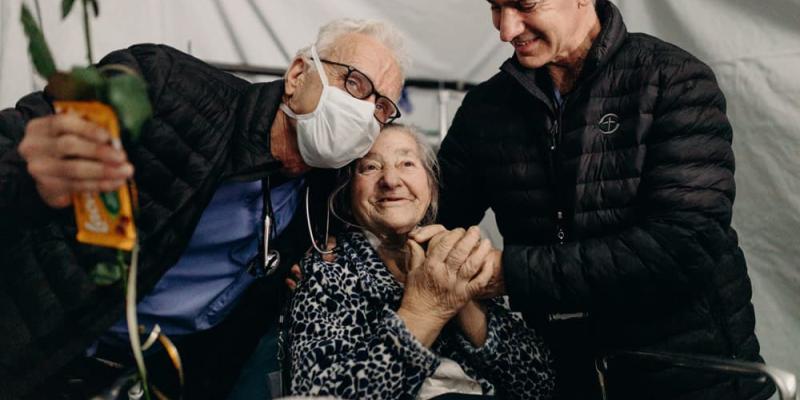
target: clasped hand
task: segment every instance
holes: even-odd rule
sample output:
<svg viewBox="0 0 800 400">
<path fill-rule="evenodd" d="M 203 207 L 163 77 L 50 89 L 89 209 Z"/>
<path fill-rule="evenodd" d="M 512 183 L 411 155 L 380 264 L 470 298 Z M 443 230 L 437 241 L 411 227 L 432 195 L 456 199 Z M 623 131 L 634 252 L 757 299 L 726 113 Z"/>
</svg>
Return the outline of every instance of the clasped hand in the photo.
<svg viewBox="0 0 800 400">
<path fill-rule="evenodd" d="M 407 244 L 409 254 L 404 296 L 401 307 L 415 314 L 424 315 L 446 322 L 459 312 L 469 301 L 481 298 L 493 297 L 502 291 L 501 252 L 493 248 L 488 239 L 481 239 L 479 229 L 474 226 L 466 230 L 459 228 L 449 231 L 440 225 L 434 225 L 421 228 L 411 234 Z M 427 251 L 422 247 L 427 242 Z"/>
</svg>

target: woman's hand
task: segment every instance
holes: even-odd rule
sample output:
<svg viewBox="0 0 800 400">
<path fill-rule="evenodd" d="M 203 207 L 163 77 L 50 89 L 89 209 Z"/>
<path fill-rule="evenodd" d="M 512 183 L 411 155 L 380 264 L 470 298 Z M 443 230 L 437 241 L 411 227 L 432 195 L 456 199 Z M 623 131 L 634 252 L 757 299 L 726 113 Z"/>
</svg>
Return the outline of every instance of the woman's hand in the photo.
<svg viewBox="0 0 800 400">
<path fill-rule="evenodd" d="M 486 340 L 488 333 L 488 326 L 487 313 L 485 307 L 479 302 L 475 300 L 471 300 L 460 310 L 455 319 L 464 336 L 471 342 L 474 347 L 478 348 L 483 346 Z"/>
<path fill-rule="evenodd" d="M 488 256 L 484 259 L 484 264 L 480 267 L 483 269 L 491 269 L 491 278 L 488 284 L 479 291 L 475 297 L 478 299 L 488 299 L 505 295 L 505 287 L 502 264 L 502 251 L 492 248 Z M 422 244 L 427 242 L 437 235 L 448 230 L 444 226 L 438 224 L 424 226 L 416 229 L 409 234 L 409 237 L 418 243 Z"/>
<path fill-rule="evenodd" d="M 473 231 L 467 232 L 462 229 L 451 231 L 444 231 L 433 237 L 430 242 L 427 256 L 420 244 L 408 239 L 407 246 L 405 289 L 401 305 L 397 312 L 398 316 L 403 320 L 409 330 L 423 345 L 430 347 L 438 336 L 442 328 L 463 305 L 468 300 L 465 287 L 469 282 L 458 273 L 458 268 L 451 268 L 456 264 L 464 264 L 459 259 L 467 260 L 464 254 L 470 254 L 470 250 L 474 248 L 481 237 Z"/>
<path fill-rule="evenodd" d="M 491 277 L 491 272 L 481 268 L 492 249 L 490 242 L 480 238 L 480 231 L 476 226 L 466 231 L 460 228 L 452 231 L 442 230 L 429 240 L 427 252 L 415 241 L 409 240 L 407 244 L 409 253 L 404 297 L 401 307 L 418 314 L 423 314 L 445 323 L 457 313 L 465 304 L 486 287 Z"/>
<path fill-rule="evenodd" d="M 486 311 L 476 298 L 483 298 L 493 291 L 496 285 L 492 283 L 497 281 L 496 273 L 500 273 L 502 283 L 502 271 L 499 267 L 502 253 L 489 245 L 485 238 L 472 252 L 456 274 L 460 281 L 458 285 L 461 288 L 459 302 L 463 300 L 464 295 L 469 298 L 458 310 L 455 319 L 459 327 L 474 347 L 481 347 L 486 342 L 487 328 L 487 322 Z M 430 248 L 434 248 L 434 237 L 448 231 L 441 225 L 429 225 L 416 230 L 409 235 L 415 242 L 423 244 L 430 241 Z M 412 252 L 412 260 L 417 263 L 422 255 L 418 248 L 416 253 Z M 448 260 L 457 263 L 457 259 L 453 257 Z M 414 249 L 414 245 L 410 243 L 409 248 Z M 413 264 L 412 269 L 416 268 L 418 264 Z M 468 276 L 467 284 L 463 283 Z M 472 227 L 473 232 L 478 228 Z M 477 266 L 478 272 L 474 272 Z M 436 339 L 435 335 L 431 341 Z"/>
</svg>

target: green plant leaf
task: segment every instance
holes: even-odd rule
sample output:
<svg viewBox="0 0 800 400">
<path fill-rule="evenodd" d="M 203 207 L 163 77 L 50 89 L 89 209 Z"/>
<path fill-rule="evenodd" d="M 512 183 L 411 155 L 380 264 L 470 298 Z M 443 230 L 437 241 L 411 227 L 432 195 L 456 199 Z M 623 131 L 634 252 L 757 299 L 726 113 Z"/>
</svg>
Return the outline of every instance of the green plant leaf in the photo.
<svg viewBox="0 0 800 400">
<path fill-rule="evenodd" d="M 74 4 L 75 0 L 63 0 L 62 3 L 62 19 L 64 19 L 68 16 L 72 9 Z"/>
<path fill-rule="evenodd" d="M 127 74 L 119 74 L 108 79 L 108 86 L 107 95 L 108 103 L 113 106 L 120 121 L 121 126 L 128 131 L 130 139 L 135 142 L 138 138 L 143 124 L 150 118 L 152 111 L 147 91 L 147 86 L 144 80 L 138 76 Z"/>
<path fill-rule="evenodd" d="M 123 277 L 124 268 L 119 264 L 110 264 L 101 262 L 95 265 L 90 274 L 91 277 L 94 283 L 99 286 L 108 286 L 120 281 Z"/>
<path fill-rule="evenodd" d="M 44 78 L 48 79 L 56 73 L 56 69 L 54 60 L 45 40 L 42 31 L 34 19 L 31 13 L 24 4 L 22 7 L 20 20 L 23 26 L 25 33 L 28 38 L 28 50 L 37 73 Z"/>
<path fill-rule="evenodd" d="M 98 89 L 98 90 L 102 88 L 105 83 L 105 79 L 95 67 L 89 66 L 91 67 L 75 67 L 71 70 L 70 75 L 76 80 Z"/>
</svg>

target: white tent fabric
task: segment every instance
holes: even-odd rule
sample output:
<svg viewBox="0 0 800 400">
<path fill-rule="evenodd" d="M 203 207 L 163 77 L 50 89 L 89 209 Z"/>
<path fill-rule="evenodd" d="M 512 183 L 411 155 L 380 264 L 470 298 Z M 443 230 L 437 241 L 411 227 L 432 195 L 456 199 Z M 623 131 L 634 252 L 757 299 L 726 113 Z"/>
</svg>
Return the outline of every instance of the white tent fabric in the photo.
<svg viewBox="0 0 800 400">
<path fill-rule="evenodd" d="M 769 363 L 800 375 L 800 239 L 800 179 L 800 77 L 800 0 L 616 0 L 631 31 L 647 32 L 680 46 L 707 62 L 715 72 L 728 100 L 729 114 L 734 127 L 738 191 L 734 221 L 749 263 L 762 353 Z M 391 20 L 408 36 L 414 65 L 409 74 L 413 77 L 478 82 L 490 77 L 511 53 L 511 47 L 500 42 L 490 20 L 486 1 L 442 0 L 345 0 L 139 0 L 100 2 L 101 16 L 93 26 L 95 56 L 139 42 L 164 42 L 208 61 L 285 67 L 294 50 L 311 42 L 320 25 L 336 17 L 381 18 Z M 20 0 L 1 0 L 0 5 L 0 107 L 12 106 L 17 98 L 40 87 L 41 81 L 33 77 L 19 20 Z M 83 36 L 78 12 L 60 23 L 58 1 L 42 1 L 46 36 L 61 68 L 85 62 Z M 439 95 L 451 98 L 445 108 L 451 117 L 463 94 L 420 90 L 410 90 L 414 111 L 405 119 L 434 131 L 439 127 Z"/>
</svg>

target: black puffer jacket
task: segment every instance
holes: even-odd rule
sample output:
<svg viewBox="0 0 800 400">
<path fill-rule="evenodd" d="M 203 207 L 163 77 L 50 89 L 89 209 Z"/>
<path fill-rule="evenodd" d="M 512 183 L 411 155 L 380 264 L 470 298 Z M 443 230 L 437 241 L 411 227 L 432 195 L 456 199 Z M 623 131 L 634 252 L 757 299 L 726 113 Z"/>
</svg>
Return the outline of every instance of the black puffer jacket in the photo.
<svg viewBox="0 0 800 400">
<path fill-rule="evenodd" d="M 636 349 L 712 355 L 755 361 L 761 360 L 754 330 L 754 313 L 745 261 L 730 223 L 734 196 L 732 131 L 726 115 L 724 98 L 709 67 L 681 49 L 645 34 L 629 34 L 615 5 L 599 1 L 598 12 L 603 27 L 588 56 L 578 83 L 560 108 L 553 100 L 553 86 L 546 69 L 525 70 L 513 57 L 502 66 L 501 72 L 468 93 L 439 152 L 443 181 L 441 221 L 450 227 L 476 224 L 491 206 L 504 240 L 503 263 L 506 287 L 514 308 L 541 329 L 553 350 L 561 399 L 596 399 L 598 387 L 593 358 L 611 349 Z M 624 363 L 614 366 L 608 379 L 609 399 L 648 398 L 748 399 L 765 397 L 769 388 L 699 373 Z"/>
<path fill-rule="evenodd" d="M 146 294 L 168 268 L 176 262 L 185 248 L 203 211 L 219 184 L 226 180 L 252 180 L 273 174 L 272 183 L 278 184 L 280 163 L 270 154 L 269 131 L 283 92 L 283 81 L 254 85 L 213 68 L 192 57 L 165 46 L 142 45 L 108 55 L 101 63 L 120 63 L 138 70 L 148 82 L 155 113 L 153 118 L 146 126 L 138 143 L 126 143 L 127 154 L 135 167 L 141 212 L 137 222 L 141 245 L 139 295 Z M 26 122 L 33 117 L 52 113 L 51 104 L 42 94 L 33 94 L 20 101 L 16 108 L 0 112 L 0 350 L 0 398 L 18 398 L 43 382 L 84 350 L 94 338 L 122 316 L 123 292 L 118 285 L 103 288 L 95 286 L 88 273 L 96 263 L 114 257 L 115 252 L 76 243 L 74 239 L 76 232 L 72 208 L 53 210 L 43 205 L 16 149 L 23 135 Z M 304 217 L 299 218 L 274 245 L 281 250 L 285 267 L 308 247 Z"/>
</svg>

